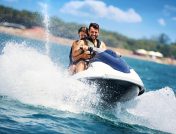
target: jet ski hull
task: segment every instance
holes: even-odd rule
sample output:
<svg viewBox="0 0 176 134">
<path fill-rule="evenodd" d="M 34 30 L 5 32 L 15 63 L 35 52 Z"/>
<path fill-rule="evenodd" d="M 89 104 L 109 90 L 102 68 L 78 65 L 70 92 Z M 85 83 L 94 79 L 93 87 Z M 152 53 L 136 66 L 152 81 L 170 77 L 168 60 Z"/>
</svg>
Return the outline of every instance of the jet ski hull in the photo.
<svg viewBox="0 0 176 134">
<path fill-rule="evenodd" d="M 91 84 L 93 84 L 97 86 L 97 93 L 100 94 L 101 99 L 106 102 L 111 104 L 117 102 L 129 101 L 130 100 L 143 93 L 144 91 L 141 87 L 133 83 L 127 82 L 129 81 L 124 81 L 115 79 L 111 79 L 97 78 L 86 78 L 86 83 Z"/>
</svg>

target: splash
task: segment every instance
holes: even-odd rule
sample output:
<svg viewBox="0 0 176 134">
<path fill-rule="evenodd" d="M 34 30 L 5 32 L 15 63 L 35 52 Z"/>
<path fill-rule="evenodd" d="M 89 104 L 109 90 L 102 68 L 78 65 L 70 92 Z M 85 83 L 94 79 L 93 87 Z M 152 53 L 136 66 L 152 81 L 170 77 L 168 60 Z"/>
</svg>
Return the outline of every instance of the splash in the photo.
<svg viewBox="0 0 176 134">
<path fill-rule="evenodd" d="M 176 98 L 174 93 L 173 90 L 168 87 L 155 91 L 151 91 L 147 92 L 133 100 L 123 104 L 117 104 L 116 113 L 115 113 L 118 118 L 119 118 L 124 122 L 131 124 L 136 124 L 140 125 L 159 130 L 171 133 L 176 133 L 176 125 L 175 127 L 176 121 L 176 112 L 175 114 L 176 108 Z"/>
<path fill-rule="evenodd" d="M 14 43 L 9 41 L 6 45 L 3 51 L 3 55 L 0 55 L 0 69 L 1 67 L 0 76 L 0 94 L 5 95 L 18 100 L 24 103 L 35 105 L 39 105 L 66 111 L 77 112 L 82 112 L 85 110 L 91 110 L 91 104 L 96 105 L 97 101 L 96 89 L 90 87 L 80 82 L 69 77 L 65 71 L 60 67 L 55 65 L 49 57 L 40 53 L 33 48 L 27 47 L 25 43 L 21 44 Z"/>
<path fill-rule="evenodd" d="M 50 33 L 49 29 L 50 21 L 48 13 L 48 5 L 45 3 L 39 3 L 39 5 L 40 5 L 42 9 L 42 13 L 44 17 L 43 19 L 43 23 L 45 27 L 45 43 L 46 41 L 45 46 L 46 50 L 46 54 L 49 55 L 50 51 L 49 38 Z"/>
</svg>

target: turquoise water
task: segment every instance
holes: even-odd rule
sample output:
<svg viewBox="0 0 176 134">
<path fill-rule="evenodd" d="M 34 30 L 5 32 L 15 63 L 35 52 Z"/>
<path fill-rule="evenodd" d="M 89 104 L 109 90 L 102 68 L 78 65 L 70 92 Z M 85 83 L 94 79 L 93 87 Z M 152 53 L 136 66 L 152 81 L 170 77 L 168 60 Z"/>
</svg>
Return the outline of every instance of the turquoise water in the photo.
<svg viewBox="0 0 176 134">
<path fill-rule="evenodd" d="M 176 133 L 176 100 L 174 92 L 176 92 L 176 84 L 175 80 L 176 76 L 176 67 L 172 66 L 159 64 L 152 62 L 143 61 L 124 57 L 129 64 L 129 65 L 136 70 L 145 84 L 146 92 L 142 95 L 126 103 L 117 103 L 114 108 L 103 107 L 100 105 L 101 100 L 96 92 L 96 86 L 92 87 L 70 78 L 66 70 L 68 63 L 69 46 L 66 46 L 50 43 L 49 55 L 46 55 L 45 42 L 33 40 L 5 34 L 0 34 L 0 134 L 9 134 L 13 133 L 22 134 L 34 133 L 39 134 L 59 133 L 72 134 L 78 133 L 79 134 L 90 134 L 95 133 L 99 134 L 140 133 Z"/>
</svg>

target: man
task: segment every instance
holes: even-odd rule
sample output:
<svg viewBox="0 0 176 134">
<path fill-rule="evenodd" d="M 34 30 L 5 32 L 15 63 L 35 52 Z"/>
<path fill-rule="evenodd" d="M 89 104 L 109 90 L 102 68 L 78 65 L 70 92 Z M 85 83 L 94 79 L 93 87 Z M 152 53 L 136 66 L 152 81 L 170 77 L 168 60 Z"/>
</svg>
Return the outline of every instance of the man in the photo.
<svg viewBox="0 0 176 134">
<path fill-rule="evenodd" d="M 70 74 L 72 74 L 76 73 L 76 64 L 75 66 L 76 62 L 73 58 L 72 55 L 72 50 L 76 48 L 74 47 L 76 47 L 79 40 L 83 39 L 87 38 L 88 34 L 88 28 L 86 27 L 80 27 L 78 31 L 79 38 L 80 39 L 73 42 L 71 48 L 69 58 L 70 59 L 69 70 Z"/>
<path fill-rule="evenodd" d="M 89 59 L 92 58 L 92 57 L 89 50 L 90 47 L 95 47 L 99 48 L 106 49 L 106 47 L 105 43 L 101 41 L 98 39 L 99 33 L 99 25 L 95 23 L 90 23 L 89 28 L 88 34 L 89 34 L 88 38 L 81 40 L 77 41 L 73 48 L 72 55 L 72 59 L 73 57 L 74 62 L 76 62 L 76 64 L 75 73 L 85 70 L 87 68 L 88 62 Z"/>
<path fill-rule="evenodd" d="M 105 49 L 106 49 L 106 47 L 105 43 L 101 41 L 98 39 L 99 33 L 99 25 L 96 23 L 90 23 L 89 28 L 88 34 L 89 34 L 88 40 L 93 43 L 94 47 Z"/>
</svg>

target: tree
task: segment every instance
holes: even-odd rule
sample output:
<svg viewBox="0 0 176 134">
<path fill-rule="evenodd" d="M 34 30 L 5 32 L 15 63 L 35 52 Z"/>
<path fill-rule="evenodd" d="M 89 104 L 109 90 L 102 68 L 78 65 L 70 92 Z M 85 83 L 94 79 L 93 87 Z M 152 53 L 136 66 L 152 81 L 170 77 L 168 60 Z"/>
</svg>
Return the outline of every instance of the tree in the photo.
<svg viewBox="0 0 176 134">
<path fill-rule="evenodd" d="M 169 36 L 164 33 L 160 34 L 158 38 L 158 42 L 161 44 L 168 45 L 170 41 L 170 40 Z"/>
</svg>

